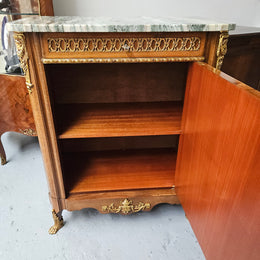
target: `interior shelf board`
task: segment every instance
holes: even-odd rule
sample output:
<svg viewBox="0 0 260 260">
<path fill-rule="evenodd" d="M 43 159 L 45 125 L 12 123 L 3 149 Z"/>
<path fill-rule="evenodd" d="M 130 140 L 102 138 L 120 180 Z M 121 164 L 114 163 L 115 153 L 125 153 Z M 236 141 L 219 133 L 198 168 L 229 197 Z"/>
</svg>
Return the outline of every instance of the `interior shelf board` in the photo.
<svg viewBox="0 0 260 260">
<path fill-rule="evenodd" d="M 62 153 L 64 175 L 64 179 L 66 190 L 69 194 L 104 191 L 129 190 L 159 188 L 172 188 L 174 184 L 174 179 L 176 160 L 176 152 L 170 148 L 163 149 L 146 149 L 138 150 L 85 152 L 79 153 Z"/>
<path fill-rule="evenodd" d="M 58 128 L 58 137 L 62 139 L 69 138 L 107 137 L 133 136 L 164 135 L 172 135 L 181 133 L 182 102 L 148 102 L 146 103 L 136 103 L 82 104 L 63 104 L 57 105 L 56 111 L 57 110 L 59 121 L 57 122 Z"/>
</svg>

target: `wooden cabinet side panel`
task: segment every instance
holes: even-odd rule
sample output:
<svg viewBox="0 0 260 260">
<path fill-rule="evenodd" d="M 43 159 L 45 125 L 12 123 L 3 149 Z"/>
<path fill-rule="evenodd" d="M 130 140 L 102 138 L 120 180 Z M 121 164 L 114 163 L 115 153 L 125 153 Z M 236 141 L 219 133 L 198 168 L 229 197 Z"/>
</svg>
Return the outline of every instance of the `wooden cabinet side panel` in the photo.
<svg viewBox="0 0 260 260">
<path fill-rule="evenodd" d="M 189 70 L 183 116 L 183 134 L 180 138 L 179 151 L 176 173 L 176 188 L 177 194 L 207 259 L 259 259 L 259 249 L 260 227 L 259 223 L 260 215 L 260 130 L 260 93 L 208 66 L 194 63 Z"/>
<path fill-rule="evenodd" d="M 32 83 L 32 92 L 30 96 L 38 135 L 46 172 L 52 204 L 53 207 L 57 212 L 65 208 L 65 194 L 61 169 L 59 154 L 51 107 L 49 96 L 48 88 L 45 75 L 44 67 L 41 61 L 40 43 L 37 34 L 26 34 L 25 37 L 29 60 L 29 71 Z"/>
</svg>

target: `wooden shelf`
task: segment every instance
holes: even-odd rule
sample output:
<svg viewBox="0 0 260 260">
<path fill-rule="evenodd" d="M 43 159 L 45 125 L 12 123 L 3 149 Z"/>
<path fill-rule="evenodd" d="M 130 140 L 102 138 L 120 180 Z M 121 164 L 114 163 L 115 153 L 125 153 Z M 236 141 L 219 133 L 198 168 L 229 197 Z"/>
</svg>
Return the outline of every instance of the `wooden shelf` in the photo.
<svg viewBox="0 0 260 260">
<path fill-rule="evenodd" d="M 64 181 L 66 190 L 68 195 L 79 193 L 102 191 L 129 190 L 159 188 L 171 188 L 174 184 L 174 179 L 176 160 L 176 152 L 172 149 L 166 148 L 168 149 L 153 149 L 137 150 L 115 151 L 106 151 L 78 153 L 62 153 L 64 177 Z"/>
<path fill-rule="evenodd" d="M 182 102 L 149 102 L 147 103 L 130 103 L 96 104 L 67 104 L 57 105 L 56 110 L 58 120 L 57 124 L 58 128 L 58 137 L 63 139 L 68 138 L 106 137 L 133 136 L 158 135 L 167 135 L 180 134 L 181 130 Z"/>
</svg>

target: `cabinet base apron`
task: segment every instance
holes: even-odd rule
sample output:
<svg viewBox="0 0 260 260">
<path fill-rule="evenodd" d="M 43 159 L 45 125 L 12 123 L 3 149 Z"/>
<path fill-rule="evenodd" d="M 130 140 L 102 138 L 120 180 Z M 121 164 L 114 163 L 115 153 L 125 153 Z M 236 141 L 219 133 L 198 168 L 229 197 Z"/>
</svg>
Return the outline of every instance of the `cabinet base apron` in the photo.
<svg viewBox="0 0 260 260">
<path fill-rule="evenodd" d="M 71 194 L 65 201 L 65 209 L 70 211 L 79 210 L 86 208 L 93 208 L 97 210 L 103 214 L 113 213 L 117 214 L 126 215 L 143 211 L 149 211 L 153 209 L 156 205 L 161 204 L 180 204 L 178 197 L 176 195 L 174 188 L 168 188 L 166 189 L 158 189 L 123 191 L 118 191 L 96 192 L 91 193 Z M 50 234 L 55 234 L 64 224 L 62 216 L 61 215 L 62 211 L 61 209 L 57 215 L 55 208 L 52 213 L 53 214 L 54 224 L 49 231 Z M 55 200 L 53 197 L 51 201 Z"/>
</svg>

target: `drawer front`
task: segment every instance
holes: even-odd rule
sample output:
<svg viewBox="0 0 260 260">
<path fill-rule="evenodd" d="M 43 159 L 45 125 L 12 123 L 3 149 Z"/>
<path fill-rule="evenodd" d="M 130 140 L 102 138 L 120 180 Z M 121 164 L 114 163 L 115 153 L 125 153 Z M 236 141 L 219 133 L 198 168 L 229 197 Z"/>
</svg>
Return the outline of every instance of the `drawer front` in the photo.
<svg viewBox="0 0 260 260">
<path fill-rule="evenodd" d="M 69 34 L 59 33 L 44 33 L 41 38 L 43 61 L 48 64 L 48 58 L 53 61 L 61 59 L 78 59 L 74 62 L 95 62 L 116 61 L 122 59 L 128 59 L 125 61 L 135 60 L 146 61 L 145 59 L 152 61 L 158 61 L 169 58 L 179 58 L 175 61 L 190 60 L 203 60 L 205 45 L 206 33 L 98 33 L 73 33 Z"/>
</svg>

